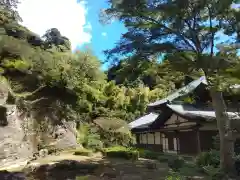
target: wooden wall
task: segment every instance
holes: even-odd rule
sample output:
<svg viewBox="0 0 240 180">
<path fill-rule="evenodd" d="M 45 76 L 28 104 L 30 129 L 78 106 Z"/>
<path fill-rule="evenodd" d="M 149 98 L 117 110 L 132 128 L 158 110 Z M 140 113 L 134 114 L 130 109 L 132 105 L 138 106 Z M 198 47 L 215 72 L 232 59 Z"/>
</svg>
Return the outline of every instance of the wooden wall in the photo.
<svg viewBox="0 0 240 180">
<path fill-rule="evenodd" d="M 136 136 L 138 136 L 139 141 L 136 145 L 137 147 L 142 148 L 143 148 L 159 152 L 162 152 L 162 146 L 161 137 L 161 133 L 159 132 L 154 132 L 150 133 L 150 132 L 148 133 L 137 133 Z"/>
<path fill-rule="evenodd" d="M 160 151 L 174 153 L 187 154 L 191 155 L 196 154 L 200 151 L 206 151 L 212 148 L 213 142 L 213 138 L 217 133 L 217 129 L 216 122 L 202 124 L 199 130 L 199 139 L 196 131 L 190 128 L 197 124 L 195 122 L 191 122 L 175 114 L 173 114 L 164 124 L 164 126 L 154 131 L 158 132 L 147 132 L 137 133 L 138 138 L 137 146 L 143 148 L 150 149 L 156 151 Z M 183 127 L 189 127 L 189 129 L 179 130 Z M 169 129 L 174 128 L 179 128 L 175 130 L 170 131 Z M 198 140 L 200 141 L 200 149 L 199 147 Z"/>
</svg>

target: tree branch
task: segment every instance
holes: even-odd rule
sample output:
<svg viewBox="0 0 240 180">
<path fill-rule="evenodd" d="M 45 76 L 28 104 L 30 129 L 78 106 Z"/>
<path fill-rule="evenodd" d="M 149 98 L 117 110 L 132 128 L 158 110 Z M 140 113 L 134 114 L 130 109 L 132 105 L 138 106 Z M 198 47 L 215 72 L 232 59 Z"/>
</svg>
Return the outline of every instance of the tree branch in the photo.
<svg viewBox="0 0 240 180">
<path fill-rule="evenodd" d="M 208 7 L 209 17 L 210 30 L 211 34 L 211 46 L 210 55 L 212 58 L 214 51 L 213 53 L 214 44 L 214 40 L 215 32 L 213 31 L 212 18 L 212 13 L 210 7 Z"/>
<path fill-rule="evenodd" d="M 195 47 L 190 44 L 187 39 L 189 39 L 180 33 L 176 31 L 175 31 L 172 29 L 163 24 L 160 23 L 156 20 L 150 17 L 144 16 L 145 15 L 140 15 L 140 17 L 148 21 L 150 21 L 154 22 L 154 23 L 159 25 L 170 33 L 171 33 L 181 38 L 192 50 L 196 52 L 196 51 Z"/>
<path fill-rule="evenodd" d="M 24 94 L 25 93 L 17 95 L 17 93 L 16 93 L 10 88 L 9 90 L 11 94 L 15 97 L 18 97 L 19 96 L 25 99 L 30 97 L 34 95 L 46 87 L 47 86 L 41 86 L 32 92 Z"/>
<path fill-rule="evenodd" d="M 33 105 L 39 102 L 44 100 L 48 100 L 49 99 L 45 97 L 41 97 L 41 98 L 31 101 L 24 100 L 24 102 L 30 105 Z"/>
<path fill-rule="evenodd" d="M 201 53 L 202 51 L 202 49 L 200 41 L 198 36 L 198 32 L 196 32 L 196 18 L 197 14 L 196 14 L 192 17 L 191 13 L 189 13 L 189 9 L 187 12 L 189 17 L 189 21 L 191 18 L 193 21 L 193 28 L 187 19 L 184 20 L 184 21 L 188 27 L 191 34 L 193 40 L 192 41 L 194 44 L 198 53 Z M 194 10 L 190 8 L 190 11 L 192 11 Z"/>
</svg>

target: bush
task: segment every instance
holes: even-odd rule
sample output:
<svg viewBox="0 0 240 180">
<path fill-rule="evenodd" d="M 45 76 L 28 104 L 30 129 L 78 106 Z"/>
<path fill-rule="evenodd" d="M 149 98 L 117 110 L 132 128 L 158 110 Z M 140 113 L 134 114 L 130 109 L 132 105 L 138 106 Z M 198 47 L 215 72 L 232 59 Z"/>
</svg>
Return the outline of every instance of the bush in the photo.
<svg viewBox="0 0 240 180">
<path fill-rule="evenodd" d="M 178 172 L 170 171 L 169 170 L 169 174 L 166 176 L 165 180 L 186 180 L 186 178 L 179 173 Z"/>
<path fill-rule="evenodd" d="M 173 158 L 168 160 L 168 166 L 174 171 L 179 171 L 179 169 L 183 167 L 185 162 L 183 158 L 181 157 L 176 157 L 178 158 Z"/>
<path fill-rule="evenodd" d="M 220 163 L 220 155 L 219 151 L 213 150 L 212 150 L 208 152 L 203 152 L 198 155 L 196 159 L 196 164 L 197 166 L 202 168 L 203 167 L 211 165 L 212 166 L 216 168 L 219 167 Z"/>
<path fill-rule="evenodd" d="M 82 124 L 78 130 L 78 134 L 77 139 L 79 144 L 81 144 L 86 148 L 91 149 L 95 151 L 98 151 L 102 149 L 103 148 L 103 144 L 101 140 L 100 139 L 100 135 L 96 133 L 94 128 L 93 128 L 88 124 Z"/>
<path fill-rule="evenodd" d="M 76 150 L 75 150 L 73 154 L 75 155 L 84 156 L 91 156 L 92 155 L 92 151 L 87 149 L 78 149 Z"/>
<path fill-rule="evenodd" d="M 122 158 L 130 160 L 138 160 L 139 156 L 139 152 L 136 150 L 128 148 L 123 147 L 119 146 L 121 147 L 115 146 L 117 147 L 108 148 L 104 149 L 103 152 L 105 156 L 109 157 L 118 158 Z"/>
<path fill-rule="evenodd" d="M 240 155 L 239 155 L 234 158 L 235 162 L 235 167 L 238 177 L 240 174 Z"/>
<path fill-rule="evenodd" d="M 139 150 L 139 156 L 143 158 L 150 159 L 158 159 L 161 154 L 159 153 L 147 150 Z"/>
<path fill-rule="evenodd" d="M 97 136 L 91 135 L 93 136 L 89 136 L 89 138 L 87 142 L 87 148 L 91 149 L 95 151 L 101 151 L 101 150 L 103 147 L 103 143 L 99 138 L 98 140 Z"/>
<path fill-rule="evenodd" d="M 206 166 L 204 166 L 203 169 L 206 174 L 211 177 L 212 180 L 218 180 L 223 178 L 224 176 L 224 172 L 220 171 L 220 168 L 217 168 L 210 165 Z"/>
<path fill-rule="evenodd" d="M 220 141 L 219 134 L 213 137 L 213 146 L 215 150 L 220 150 Z"/>
<path fill-rule="evenodd" d="M 163 162 L 168 162 L 169 160 L 169 158 L 164 156 L 159 156 L 158 159 L 158 161 Z"/>
</svg>

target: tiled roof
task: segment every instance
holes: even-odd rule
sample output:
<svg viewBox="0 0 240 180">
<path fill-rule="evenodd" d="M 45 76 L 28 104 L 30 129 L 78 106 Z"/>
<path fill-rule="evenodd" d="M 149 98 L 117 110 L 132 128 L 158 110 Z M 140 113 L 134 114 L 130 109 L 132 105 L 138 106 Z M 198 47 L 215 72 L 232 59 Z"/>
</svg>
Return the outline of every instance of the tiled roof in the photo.
<svg viewBox="0 0 240 180">
<path fill-rule="evenodd" d="M 187 118 L 187 117 L 192 118 L 202 118 L 208 121 L 214 120 L 216 119 L 215 112 L 212 110 L 206 110 L 198 109 L 190 105 L 184 105 L 168 104 L 167 107 L 171 109 L 174 112 Z M 129 124 L 130 129 L 136 128 L 140 129 L 141 128 L 148 128 L 150 124 L 152 124 L 159 116 L 159 114 L 155 113 L 150 113 L 137 119 Z M 229 118 L 237 120 L 240 119 L 240 116 L 238 112 L 227 112 Z"/>
<path fill-rule="evenodd" d="M 207 120 L 212 120 L 216 118 L 215 111 L 211 110 L 203 110 L 192 107 L 194 106 L 188 105 L 178 105 L 168 104 L 167 106 L 175 112 L 179 114 L 187 117 L 188 116 L 201 117 Z M 240 119 L 239 113 L 237 112 L 227 112 L 229 118 L 234 119 Z"/>
<path fill-rule="evenodd" d="M 206 77 L 204 76 L 203 76 L 198 79 L 193 81 L 186 86 L 183 87 L 178 90 L 172 94 L 163 99 L 157 101 L 147 105 L 150 107 L 152 107 L 167 103 L 167 107 L 171 109 L 174 112 L 186 117 L 195 117 L 195 118 L 199 117 L 203 118 L 207 120 L 212 120 L 216 119 L 215 112 L 216 111 L 210 110 L 204 110 L 199 108 L 195 108 L 195 107 L 190 105 L 172 104 L 168 103 L 178 98 L 179 97 L 186 95 L 191 92 L 195 89 L 201 84 L 203 84 L 207 85 Z M 146 128 L 151 124 L 158 118 L 160 114 L 154 113 L 153 112 L 148 114 L 137 119 L 129 124 L 130 129 L 137 128 Z M 240 119 L 240 116 L 238 112 L 227 112 L 229 118 L 234 119 Z M 231 87 L 234 88 L 240 88 L 240 85 L 235 85 Z"/>
<path fill-rule="evenodd" d="M 158 118 L 159 114 L 155 113 L 150 113 L 148 114 L 143 116 L 130 123 L 129 124 L 130 129 L 137 128 L 145 128 L 152 123 Z"/>
<path fill-rule="evenodd" d="M 179 97 L 183 96 L 191 92 L 198 87 L 201 83 L 206 84 L 207 84 L 207 82 L 205 76 L 203 76 L 198 79 L 193 81 L 187 85 L 183 87 L 176 91 L 172 94 L 163 99 L 157 101 L 153 103 L 148 104 L 149 107 L 153 107 L 156 106 L 169 102 L 173 101 L 173 100 L 178 98 Z"/>
</svg>

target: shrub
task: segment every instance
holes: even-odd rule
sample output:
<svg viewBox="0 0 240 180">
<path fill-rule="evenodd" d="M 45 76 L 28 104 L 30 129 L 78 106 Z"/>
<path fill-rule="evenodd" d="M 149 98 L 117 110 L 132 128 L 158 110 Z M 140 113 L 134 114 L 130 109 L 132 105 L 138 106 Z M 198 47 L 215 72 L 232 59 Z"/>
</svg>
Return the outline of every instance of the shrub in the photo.
<svg viewBox="0 0 240 180">
<path fill-rule="evenodd" d="M 108 148 L 104 149 L 103 152 L 105 156 L 109 157 L 118 158 L 122 158 L 130 160 L 130 159 L 133 160 L 138 160 L 139 156 L 139 152 L 136 150 L 128 148 L 123 147 L 119 146 L 121 147 L 115 146 L 117 147 Z"/>
<path fill-rule="evenodd" d="M 213 137 L 213 146 L 215 150 L 220 150 L 220 141 L 219 134 Z"/>
<path fill-rule="evenodd" d="M 102 142 L 99 134 L 97 134 L 96 129 L 92 128 L 89 124 L 82 124 L 78 130 L 78 134 L 77 139 L 79 144 L 81 144 L 86 148 L 91 149 L 95 151 L 100 151 L 103 147 L 103 142 Z"/>
<path fill-rule="evenodd" d="M 101 151 L 101 150 L 103 147 L 103 143 L 100 139 L 100 136 L 98 139 L 98 135 L 97 137 L 94 133 L 93 135 L 90 135 L 88 136 L 87 145 L 86 144 L 87 148 L 89 148 L 95 151 Z"/>
<path fill-rule="evenodd" d="M 204 166 L 203 169 L 206 174 L 213 180 L 218 180 L 223 178 L 224 176 L 224 172 L 220 171 L 220 168 L 217 168 L 213 166 L 209 165 L 208 166 Z"/>
<path fill-rule="evenodd" d="M 240 173 L 240 156 L 239 155 L 234 158 L 235 162 L 235 168 L 238 175 L 239 177 Z"/>
<path fill-rule="evenodd" d="M 219 151 L 213 150 L 212 150 L 208 152 L 203 152 L 198 155 L 196 159 L 196 164 L 197 166 L 202 168 L 203 167 L 211 165 L 212 166 L 216 168 L 219 167 L 220 163 L 220 155 Z"/>
<path fill-rule="evenodd" d="M 166 176 L 165 180 L 186 180 L 186 178 L 179 173 L 178 172 L 170 171 L 169 170 L 169 174 Z"/>
<path fill-rule="evenodd" d="M 168 157 L 160 156 L 159 155 L 158 160 L 161 162 L 168 162 L 169 158 Z"/>
<path fill-rule="evenodd" d="M 147 150 L 139 150 L 139 156 L 143 158 L 150 159 L 158 159 L 161 154 L 159 153 Z"/>
<path fill-rule="evenodd" d="M 183 167 L 180 168 L 179 171 L 180 174 L 185 176 L 190 177 L 201 175 L 202 175 L 203 170 L 199 168 L 194 164 L 196 163 L 190 162 L 185 162 Z"/>
<path fill-rule="evenodd" d="M 182 168 L 185 162 L 183 158 L 181 157 L 176 157 L 178 158 L 173 158 L 168 160 L 168 166 L 174 171 L 179 171 L 180 168 Z"/>
<path fill-rule="evenodd" d="M 84 156 L 91 156 L 92 155 L 92 151 L 87 149 L 78 149 L 76 150 L 75 150 L 73 154 L 75 155 Z"/>
</svg>

